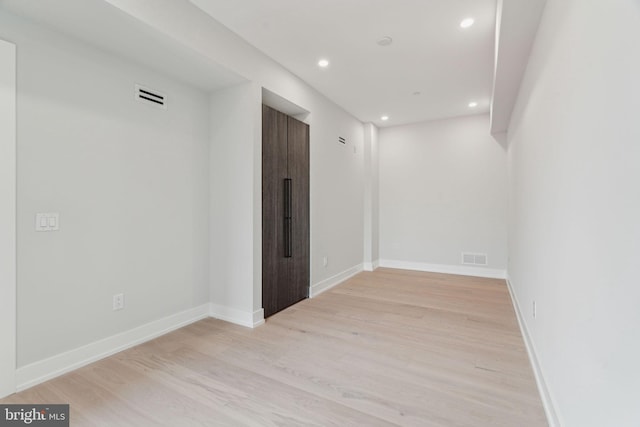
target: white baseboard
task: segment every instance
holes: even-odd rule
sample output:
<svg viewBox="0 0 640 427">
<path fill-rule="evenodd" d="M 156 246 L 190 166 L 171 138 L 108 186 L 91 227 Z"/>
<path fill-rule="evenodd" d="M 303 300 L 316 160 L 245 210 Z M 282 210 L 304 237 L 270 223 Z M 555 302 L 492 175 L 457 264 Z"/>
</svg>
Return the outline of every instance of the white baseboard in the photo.
<svg viewBox="0 0 640 427">
<path fill-rule="evenodd" d="M 253 312 L 249 312 L 229 307 L 211 303 L 210 308 L 209 315 L 214 318 L 222 320 L 242 326 L 254 328 L 264 323 L 264 310 L 262 309 Z"/>
<path fill-rule="evenodd" d="M 560 427 L 561 425 L 552 399 L 548 389 L 536 354 L 535 347 L 528 332 L 520 306 L 515 296 L 510 279 L 507 274 L 506 280 L 511 298 L 520 328 L 534 373 L 535 378 L 547 418 L 550 427 Z"/>
<path fill-rule="evenodd" d="M 474 267 L 459 265 L 446 265 L 412 262 L 392 260 L 380 260 L 379 265 L 381 267 L 420 271 L 438 273 L 459 275 L 479 277 L 487 278 L 504 279 L 506 278 L 506 270 L 484 268 L 480 267 Z"/>
<path fill-rule="evenodd" d="M 357 265 L 331 277 L 311 286 L 309 298 L 313 298 L 320 294 L 345 281 L 359 273 L 363 271 L 363 267 L 362 263 Z"/>
<path fill-rule="evenodd" d="M 253 323 L 252 327 L 254 328 L 261 325 L 265 323 L 264 313 L 264 309 L 262 308 L 253 312 Z"/>
<path fill-rule="evenodd" d="M 376 270 L 379 266 L 379 261 L 377 260 L 373 262 L 365 262 L 363 265 L 364 272 L 365 271 L 371 272 Z"/>
<path fill-rule="evenodd" d="M 16 370 L 17 391 L 21 391 L 114 354 L 150 340 L 209 316 L 209 303 L 200 306 L 157 320 L 135 328 L 58 355 L 27 365 Z"/>
</svg>

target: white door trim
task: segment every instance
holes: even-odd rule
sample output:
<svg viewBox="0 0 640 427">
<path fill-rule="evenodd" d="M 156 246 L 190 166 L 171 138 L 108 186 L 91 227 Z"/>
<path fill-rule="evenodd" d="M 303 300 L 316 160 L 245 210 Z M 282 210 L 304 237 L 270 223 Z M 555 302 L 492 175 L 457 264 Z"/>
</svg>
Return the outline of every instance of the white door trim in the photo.
<svg viewBox="0 0 640 427">
<path fill-rule="evenodd" d="M 15 376 L 16 370 L 16 262 L 17 258 L 16 253 L 16 45 L 0 39 L 0 398 L 13 393 L 17 390 Z"/>
</svg>

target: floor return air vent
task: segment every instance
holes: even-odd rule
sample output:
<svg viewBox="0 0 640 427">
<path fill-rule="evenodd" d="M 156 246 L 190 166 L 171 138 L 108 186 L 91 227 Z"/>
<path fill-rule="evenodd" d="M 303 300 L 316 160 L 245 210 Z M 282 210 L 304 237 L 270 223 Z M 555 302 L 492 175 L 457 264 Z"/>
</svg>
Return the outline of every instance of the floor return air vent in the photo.
<svg viewBox="0 0 640 427">
<path fill-rule="evenodd" d="M 462 252 L 462 264 L 467 265 L 479 265 L 484 266 L 488 265 L 488 259 L 487 254 L 477 253 L 466 253 Z"/>
</svg>

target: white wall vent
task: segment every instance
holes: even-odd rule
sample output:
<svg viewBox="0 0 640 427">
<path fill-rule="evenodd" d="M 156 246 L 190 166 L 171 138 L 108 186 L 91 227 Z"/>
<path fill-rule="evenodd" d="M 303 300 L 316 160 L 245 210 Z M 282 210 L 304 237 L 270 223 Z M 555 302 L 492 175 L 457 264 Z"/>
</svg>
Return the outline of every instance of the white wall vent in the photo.
<svg viewBox="0 0 640 427">
<path fill-rule="evenodd" d="M 479 265 L 484 266 L 488 265 L 488 259 L 487 254 L 477 253 L 466 253 L 462 252 L 462 264 L 467 265 Z"/>
<path fill-rule="evenodd" d="M 135 87 L 135 95 L 136 99 L 149 105 L 162 109 L 167 109 L 167 99 L 166 95 L 158 91 L 136 84 Z"/>
</svg>

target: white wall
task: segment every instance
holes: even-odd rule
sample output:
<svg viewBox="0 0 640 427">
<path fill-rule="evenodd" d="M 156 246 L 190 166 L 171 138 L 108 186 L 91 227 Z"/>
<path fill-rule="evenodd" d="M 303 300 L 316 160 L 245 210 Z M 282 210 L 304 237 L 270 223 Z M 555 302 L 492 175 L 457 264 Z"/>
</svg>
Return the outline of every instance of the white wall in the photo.
<svg viewBox="0 0 640 427">
<path fill-rule="evenodd" d="M 582 0 L 548 0 L 509 129 L 510 197 L 509 221 L 510 279 L 550 397 L 560 423 L 565 427 L 640 426 L 639 392 L 640 324 L 638 269 L 640 254 L 640 120 L 640 49 L 640 3 L 636 0 L 587 1 Z M 533 319 L 531 307 L 534 300 L 537 304 L 537 317 Z"/>
<path fill-rule="evenodd" d="M 260 86 L 265 86 L 312 113 L 306 118 L 311 127 L 311 155 L 312 283 L 320 283 L 362 268 L 363 215 L 363 124 L 264 55 L 186 2 L 141 2 L 123 1 L 124 10 L 183 45 L 185 50 L 238 71 L 252 80 L 250 102 L 241 89 L 227 99 L 236 102 L 237 146 L 229 147 L 223 114 L 234 116 L 221 92 L 210 96 L 77 41 L 62 36 L 2 12 L 0 35 L 17 41 L 21 50 L 19 130 L 20 134 L 19 270 L 21 274 L 19 316 L 19 366 L 35 367 L 24 374 L 24 382 L 49 375 L 47 364 L 33 365 L 45 358 L 210 301 L 216 316 L 255 325 L 261 316 L 261 197 Z M 132 101 L 134 81 L 168 93 L 169 111 L 157 110 Z M 53 210 L 61 214 L 61 231 L 54 233 L 34 233 L 33 214 Z M 124 291 L 127 309 L 115 313 L 111 311 L 111 296 Z M 229 177 L 242 189 L 231 196 L 223 183 Z M 71 362 L 56 359 L 56 368 L 78 362 L 79 352 Z M 337 144 L 338 135 L 348 138 L 347 148 Z M 222 230 L 216 219 L 230 221 L 228 229 Z M 234 202 L 220 210 L 219 198 Z M 231 229 L 242 232 L 242 238 L 229 237 Z M 324 255 L 330 260 L 326 267 L 321 264 Z M 212 116 L 208 108 L 219 108 Z M 210 221 L 216 228 L 209 233 Z"/>
<path fill-rule="evenodd" d="M 311 236 L 311 282 L 315 285 L 326 283 L 336 276 L 362 268 L 363 258 L 364 201 L 363 156 L 364 133 L 362 123 L 312 88 L 290 72 L 188 2 L 176 2 L 172 0 L 158 0 L 151 2 L 144 0 L 106 0 L 111 4 L 136 18 L 210 60 L 220 64 L 311 113 L 305 121 L 310 124 Z M 348 139 L 348 148 L 337 144 L 338 135 Z M 330 260 L 326 268 L 322 265 L 324 255 Z M 245 254 L 251 250 L 247 246 Z"/>
<path fill-rule="evenodd" d="M 494 275 L 500 276 L 506 266 L 507 162 L 505 150 L 488 135 L 489 115 L 471 116 L 381 129 L 379 134 L 380 142 L 380 249 L 381 265 L 431 269 L 439 271 Z M 486 268 L 466 269 L 461 266 L 461 254 L 462 252 L 487 253 L 489 264 Z"/>
<path fill-rule="evenodd" d="M 364 137 L 362 123 L 345 113 L 323 97 L 318 96 L 310 105 L 311 116 L 306 121 L 310 124 L 310 137 L 311 253 L 311 284 L 317 285 L 355 267 L 361 269 L 363 261 L 364 217 L 364 171 L 363 143 Z M 346 147 L 338 143 L 338 136 L 344 137 L 347 141 Z M 323 265 L 323 256 L 328 257 L 328 266 Z"/>
<path fill-rule="evenodd" d="M 70 39 L 34 26 L 0 11 L 0 37 L 14 41 L 18 47 L 18 361 L 20 367 L 146 323 L 208 302 L 208 158 L 209 154 L 208 97 L 194 89 Z M 168 93 L 169 108 L 165 111 L 134 101 L 134 82 Z M 39 233 L 33 231 L 36 212 L 60 212 L 60 232 Z M 112 312 L 112 295 L 125 292 L 126 309 Z"/>
<path fill-rule="evenodd" d="M 247 83 L 216 92 L 211 95 L 210 201 L 210 298 L 214 305 L 214 315 L 252 327 L 263 318 L 261 292 L 261 197 L 256 199 L 253 195 L 261 193 L 261 88 L 252 83 Z"/>
<path fill-rule="evenodd" d="M 16 307 L 16 190 L 16 50 L 15 45 L 0 39 L 0 197 L 0 343 L 0 398 L 15 391 L 16 346 Z"/>
<path fill-rule="evenodd" d="M 365 184 L 364 201 L 365 205 L 364 210 L 364 268 L 368 271 L 374 271 L 379 263 L 379 144 L 378 129 L 373 123 L 366 123 L 364 127 L 364 180 Z"/>
</svg>

